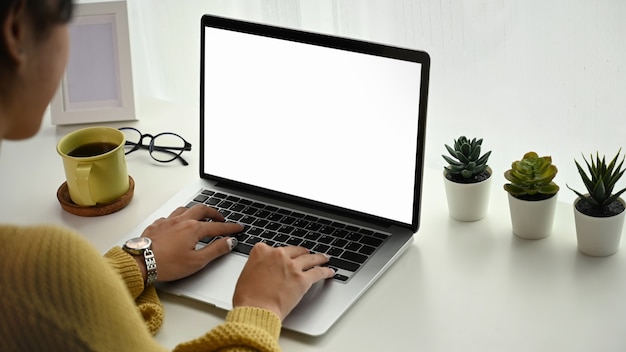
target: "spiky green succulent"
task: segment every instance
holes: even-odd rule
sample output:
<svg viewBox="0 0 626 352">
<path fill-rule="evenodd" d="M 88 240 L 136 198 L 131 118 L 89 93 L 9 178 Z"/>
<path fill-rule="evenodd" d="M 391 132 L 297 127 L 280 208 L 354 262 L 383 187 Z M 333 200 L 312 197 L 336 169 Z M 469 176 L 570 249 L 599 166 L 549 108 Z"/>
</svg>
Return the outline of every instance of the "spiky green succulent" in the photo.
<svg viewBox="0 0 626 352">
<path fill-rule="evenodd" d="M 579 173 L 587 190 L 588 195 L 585 195 L 567 186 L 571 190 L 578 196 L 589 204 L 594 208 L 601 210 L 606 208 L 625 192 L 626 188 L 613 193 L 616 182 L 620 179 L 626 170 L 622 170 L 622 166 L 624 162 L 624 156 L 618 165 L 616 165 L 619 156 L 621 152 L 621 147 L 616 156 L 607 164 L 604 155 L 601 159 L 597 152 L 595 160 L 591 154 L 590 159 L 591 163 L 583 156 L 589 174 L 586 173 L 579 163 L 575 160 L 576 165 Z"/>
<path fill-rule="evenodd" d="M 449 178 L 456 181 L 461 181 L 465 180 L 467 182 L 484 173 L 488 167 L 487 163 L 491 152 L 490 150 L 481 156 L 481 147 L 483 140 L 474 138 L 470 140 L 463 135 L 454 141 L 454 146 L 444 145 L 451 156 L 441 155 L 449 165 L 445 167 Z"/>
<path fill-rule="evenodd" d="M 505 178 L 511 182 L 504 185 L 504 189 L 513 196 L 521 199 L 530 200 L 536 200 L 549 198 L 558 192 L 560 188 L 553 180 L 558 171 L 557 167 L 552 164 L 551 156 L 547 156 L 539 157 L 537 153 L 531 151 L 525 154 L 522 159 L 512 163 L 511 168 L 504 173 Z"/>
</svg>

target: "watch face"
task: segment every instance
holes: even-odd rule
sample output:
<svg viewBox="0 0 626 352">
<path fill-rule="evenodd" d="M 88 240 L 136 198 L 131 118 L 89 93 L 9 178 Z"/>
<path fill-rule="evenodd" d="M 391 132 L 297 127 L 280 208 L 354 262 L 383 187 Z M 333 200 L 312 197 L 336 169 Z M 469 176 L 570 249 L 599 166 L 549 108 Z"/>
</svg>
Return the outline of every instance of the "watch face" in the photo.
<svg viewBox="0 0 626 352">
<path fill-rule="evenodd" d="M 141 250 L 145 249 L 150 248 L 151 244 L 151 240 L 149 238 L 145 237 L 138 237 L 140 238 L 135 238 L 131 239 L 126 242 L 126 246 L 130 249 L 137 250 Z"/>
</svg>

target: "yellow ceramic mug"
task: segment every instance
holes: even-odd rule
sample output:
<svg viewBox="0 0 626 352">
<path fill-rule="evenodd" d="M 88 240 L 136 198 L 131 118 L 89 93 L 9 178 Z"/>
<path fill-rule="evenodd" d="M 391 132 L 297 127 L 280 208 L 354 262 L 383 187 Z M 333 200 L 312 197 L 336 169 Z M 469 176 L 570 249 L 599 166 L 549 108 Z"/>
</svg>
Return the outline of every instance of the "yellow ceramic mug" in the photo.
<svg viewBox="0 0 626 352">
<path fill-rule="evenodd" d="M 107 127 L 89 127 L 72 132 L 63 137 L 57 145 L 57 151 L 62 158 L 68 187 L 71 200 L 76 204 L 82 206 L 90 206 L 112 202 L 125 194 L 129 188 L 129 180 L 124 152 L 125 136 L 122 132 L 116 129 Z"/>
</svg>

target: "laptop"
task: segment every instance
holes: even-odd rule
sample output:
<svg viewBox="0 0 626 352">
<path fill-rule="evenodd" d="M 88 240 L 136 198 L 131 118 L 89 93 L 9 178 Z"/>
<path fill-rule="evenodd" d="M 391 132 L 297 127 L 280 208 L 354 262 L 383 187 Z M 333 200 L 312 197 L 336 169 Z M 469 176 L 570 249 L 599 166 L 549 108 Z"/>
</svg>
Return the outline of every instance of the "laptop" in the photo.
<svg viewBox="0 0 626 352">
<path fill-rule="evenodd" d="M 200 135 L 200 178 L 179 192 L 136 228 L 129 237 L 139 236 L 145 227 L 160 217 L 165 217 L 177 207 L 201 203 L 215 207 L 230 221 L 241 222 L 247 228 L 238 236 L 239 245 L 233 252 L 211 263 L 200 272 L 182 280 L 157 284 L 160 290 L 197 300 L 227 310 L 232 308 L 231 299 L 237 279 L 254 244 L 261 241 L 273 246 L 301 245 L 313 252 L 325 252 L 331 257 L 328 265 L 338 270 L 335 277 L 314 285 L 283 323 L 284 328 L 312 336 L 323 335 L 409 247 L 419 226 L 430 58 L 426 52 L 298 30 L 206 15 L 201 18 Z M 208 238 L 198 243 L 200 248 L 212 239 Z"/>
</svg>

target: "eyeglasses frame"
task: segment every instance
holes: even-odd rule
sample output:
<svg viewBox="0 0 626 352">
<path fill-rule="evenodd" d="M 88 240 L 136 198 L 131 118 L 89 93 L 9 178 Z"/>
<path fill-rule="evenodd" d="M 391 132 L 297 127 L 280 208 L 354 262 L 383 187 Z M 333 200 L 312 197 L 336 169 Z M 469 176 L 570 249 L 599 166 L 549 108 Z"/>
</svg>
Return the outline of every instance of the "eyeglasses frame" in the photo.
<svg viewBox="0 0 626 352">
<path fill-rule="evenodd" d="M 177 159 L 179 159 L 183 165 L 187 166 L 188 162 L 180 155 L 185 151 L 190 151 L 192 146 L 192 145 L 181 136 L 172 132 L 163 132 L 156 135 L 148 134 L 144 134 L 136 128 L 130 127 L 120 127 L 119 131 L 128 130 L 135 130 L 140 136 L 138 143 L 128 141 L 124 142 L 126 146 L 132 146 L 132 150 L 125 152 L 125 156 L 137 150 L 142 149 L 148 150 L 150 155 L 156 162 L 167 163 Z M 164 135 L 173 135 L 181 139 L 184 143 L 184 147 L 167 147 L 154 145 L 154 140 L 158 137 Z M 151 155 L 155 151 L 167 153 L 174 156 L 168 160 L 160 160 Z M 150 138 L 150 142 L 147 145 L 143 143 L 144 138 Z"/>
</svg>

